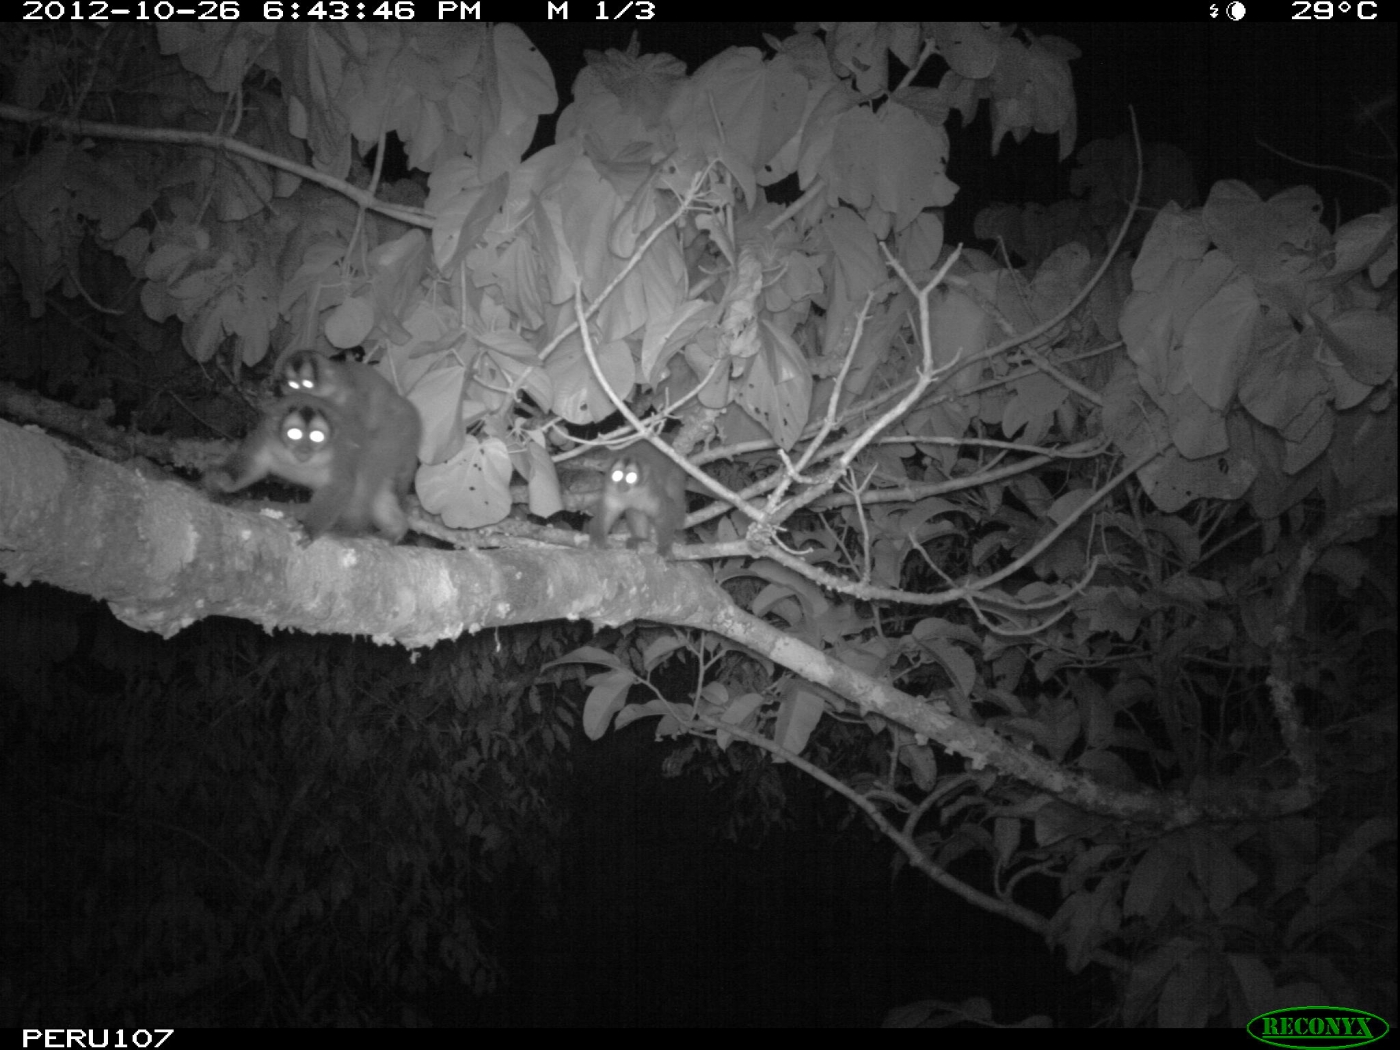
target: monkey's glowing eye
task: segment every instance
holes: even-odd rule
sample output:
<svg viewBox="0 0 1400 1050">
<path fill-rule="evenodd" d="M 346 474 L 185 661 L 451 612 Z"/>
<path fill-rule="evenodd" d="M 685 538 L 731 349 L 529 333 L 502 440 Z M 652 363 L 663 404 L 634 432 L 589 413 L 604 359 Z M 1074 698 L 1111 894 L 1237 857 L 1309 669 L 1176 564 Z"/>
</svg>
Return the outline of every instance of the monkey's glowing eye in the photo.
<svg viewBox="0 0 1400 1050">
<path fill-rule="evenodd" d="M 314 394 L 321 383 L 322 375 L 321 368 L 315 356 L 307 351 L 298 351 L 285 365 L 283 375 L 283 383 L 288 391 Z"/>
<path fill-rule="evenodd" d="M 329 441 L 329 428 L 320 419 L 291 416 L 284 423 L 283 431 L 285 439 L 294 443 L 309 442 L 316 445 L 323 445 Z"/>
<path fill-rule="evenodd" d="M 623 475 L 623 479 L 627 485 L 636 485 L 640 480 L 640 470 L 634 466 L 630 466 L 625 471 Z"/>
</svg>

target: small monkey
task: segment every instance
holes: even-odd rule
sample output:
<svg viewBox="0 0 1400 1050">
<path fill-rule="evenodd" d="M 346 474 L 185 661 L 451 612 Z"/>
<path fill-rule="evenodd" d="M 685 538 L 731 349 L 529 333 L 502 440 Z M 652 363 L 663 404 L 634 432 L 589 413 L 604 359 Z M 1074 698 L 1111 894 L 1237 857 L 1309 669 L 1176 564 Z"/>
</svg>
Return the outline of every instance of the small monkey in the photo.
<svg viewBox="0 0 1400 1050">
<path fill-rule="evenodd" d="M 281 383 L 285 395 L 303 394 L 329 401 L 341 411 L 353 415 L 371 435 L 387 429 L 406 430 L 412 424 L 421 427 L 416 408 L 397 392 L 394 386 L 373 367 L 354 361 L 336 361 L 312 350 L 301 350 L 292 354 L 282 366 Z"/>
<path fill-rule="evenodd" d="M 604 489 L 593 515 L 590 531 L 595 546 L 606 547 L 608 535 L 619 518 L 625 517 L 631 536 L 627 544 L 634 548 L 642 540 L 653 540 L 661 557 L 670 557 L 675 535 L 685 516 L 686 475 L 682 469 L 647 441 L 640 440 L 620 450 L 605 475 Z"/>
<path fill-rule="evenodd" d="M 301 518 L 311 540 L 334 528 L 347 533 L 363 532 L 371 525 L 396 543 L 408 529 L 402 503 L 417 465 L 419 422 L 411 403 L 403 402 L 414 415 L 405 429 L 372 433 L 355 417 L 343 413 L 332 402 L 299 393 L 271 403 L 258 426 L 226 462 L 205 476 L 206 487 L 221 494 L 240 490 L 270 475 L 311 490 L 313 495 Z"/>
<path fill-rule="evenodd" d="M 416 407 L 396 390 L 393 384 L 373 367 L 354 361 L 337 361 L 305 348 L 292 354 L 283 365 L 281 379 L 285 394 L 315 397 L 335 406 L 361 450 L 355 460 L 358 474 L 356 508 L 361 511 L 375 499 L 384 499 L 382 479 L 392 479 L 398 518 L 402 518 L 402 499 L 407 495 L 417 468 L 417 449 L 423 428 Z M 384 509 L 374 520 L 380 531 L 391 534 L 385 525 L 389 505 L 386 499 Z"/>
</svg>

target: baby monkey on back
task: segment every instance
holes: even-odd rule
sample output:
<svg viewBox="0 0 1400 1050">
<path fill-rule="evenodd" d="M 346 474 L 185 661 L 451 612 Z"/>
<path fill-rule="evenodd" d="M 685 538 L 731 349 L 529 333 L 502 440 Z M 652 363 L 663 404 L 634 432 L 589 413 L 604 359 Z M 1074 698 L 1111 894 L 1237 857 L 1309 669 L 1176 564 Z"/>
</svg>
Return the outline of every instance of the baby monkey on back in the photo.
<svg viewBox="0 0 1400 1050">
<path fill-rule="evenodd" d="M 606 547 L 608 535 L 619 518 L 625 517 L 631 535 L 627 545 L 635 548 L 640 541 L 653 540 L 661 557 L 670 557 L 675 536 L 685 516 L 686 475 L 682 469 L 645 439 L 620 449 L 605 475 L 604 488 L 591 521 L 590 532 L 595 546 Z"/>
<path fill-rule="evenodd" d="M 224 493 L 240 490 L 270 475 L 313 491 L 301 520 L 311 540 L 332 529 L 353 535 L 372 527 L 396 543 L 409 528 L 403 505 L 417 468 L 421 423 L 416 408 L 373 368 L 356 362 L 337 362 L 305 349 L 291 356 L 284 367 L 280 383 L 285 395 L 268 406 L 261 422 L 224 464 L 205 475 L 206 487 Z"/>
</svg>

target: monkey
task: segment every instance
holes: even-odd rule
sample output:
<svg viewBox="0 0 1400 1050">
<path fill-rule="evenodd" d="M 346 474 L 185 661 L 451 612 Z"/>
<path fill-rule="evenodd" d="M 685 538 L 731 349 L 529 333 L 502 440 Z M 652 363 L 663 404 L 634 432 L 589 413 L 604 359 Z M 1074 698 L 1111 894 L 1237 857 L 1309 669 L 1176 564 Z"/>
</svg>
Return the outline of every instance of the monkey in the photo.
<svg viewBox="0 0 1400 1050">
<path fill-rule="evenodd" d="M 205 476 L 206 487 L 221 494 L 240 490 L 270 475 L 311 490 L 313 495 L 301 518 L 311 541 L 333 528 L 353 535 L 372 526 L 395 543 L 408 531 L 402 504 L 417 466 L 417 449 L 421 425 L 412 404 L 402 401 L 412 415 L 380 405 L 385 417 L 398 417 L 402 427 L 373 432 L 357 417 L 341 411 L 332 401 L 297 393 L 270 403 L 261 421 L 230 458 Z"/>
<path fill-rule="evenodd" d="M 418 423 L 416 409 L 373 367 L 354 361 L 335 361 L 313 350 L 295 351 L 283 364 L 281 378 L 282 393 L 310 395 L 330 402 L 340 410 L 354 415 L 371 435 L 386 429 L 407 429 L 411 422 Z"/>
<path fill-rule="evenodd" d="M 620 450 L 605 475 L 604 488 L 593 515 L 590 531 L 595 546 L 606 547 L 608 535 L 619 518 L 625 517 L 631 535 L 627 546 L 635 548 L 641 540 L 653 539 L 661 557 L 670 557 L 675 535 L 686 514 L 686 475 L 682 469 L 647 441 L 640 440 Z"/>
<path fill-rule="evenodd" d="M 381 478 L 393 477 L 398 515 L 401 519 L 401 501 L 409 490 L 417 464 L 416 449 L 423 429 L 417 410 L 378 370 L 356 361 L 336 361 L 314 351 L 305 349 L 294 352 L 282 365 L 281 381 L 284 394 L 311 396 L 332 403 L 351 428 L 356 441 L 363 447 L 357 461 L 362 475 Z M 373 493 L 365 491 L 357 502 L 362 508 Z M 386 519 L 375 519 L 381 530 L 389 534 L 384 527 Z"/>
</svg>

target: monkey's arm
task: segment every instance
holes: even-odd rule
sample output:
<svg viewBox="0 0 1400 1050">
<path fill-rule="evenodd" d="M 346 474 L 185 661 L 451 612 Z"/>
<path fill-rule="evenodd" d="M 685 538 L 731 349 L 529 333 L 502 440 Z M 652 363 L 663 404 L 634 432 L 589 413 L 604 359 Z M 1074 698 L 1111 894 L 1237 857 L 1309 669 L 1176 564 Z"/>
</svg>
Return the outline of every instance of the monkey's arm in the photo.
<svg viewBox="0 0 1400 1050">
<path fill-rule="evenodd" d="M 207 490 L 216 493 L 228 493 L 240 490 L 268 476 L 271 471 L 270 457 L 267 453 L 269 443 L 278 440 L 274 423 L 266 416 L 232 454 L 222 464 L 204 473 L 203 484 Z"/>
</svg>

